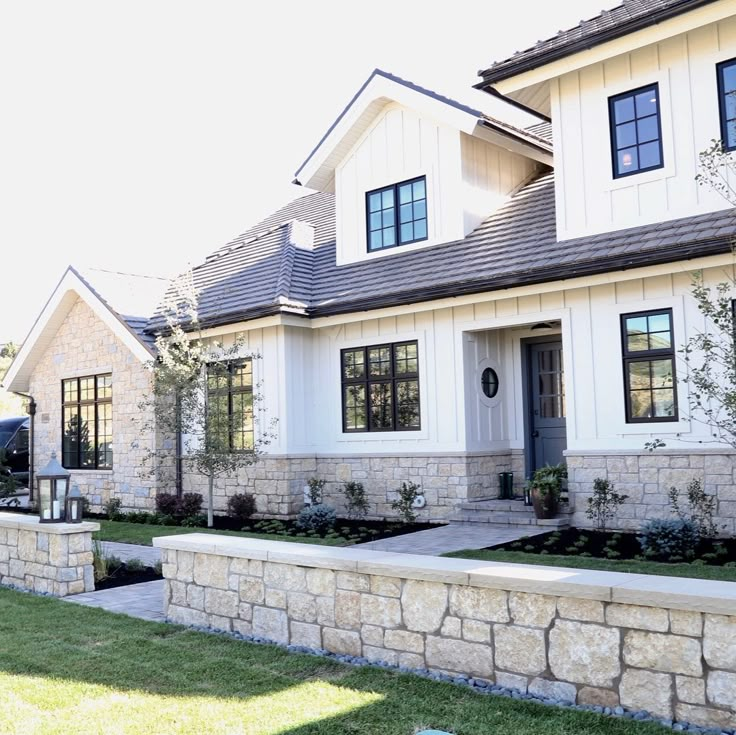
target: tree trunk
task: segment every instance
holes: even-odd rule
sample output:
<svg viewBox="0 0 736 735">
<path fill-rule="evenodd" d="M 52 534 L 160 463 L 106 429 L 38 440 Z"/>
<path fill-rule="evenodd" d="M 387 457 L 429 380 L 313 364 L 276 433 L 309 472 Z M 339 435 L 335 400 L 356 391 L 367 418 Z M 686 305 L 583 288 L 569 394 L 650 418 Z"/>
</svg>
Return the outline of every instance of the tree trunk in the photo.
<svg viewBox="0 0 736 735">
<path fill-rule="evenodd" d="M 214 513 L 213 509 L 214 499 L 214 473 L 210 472 L 208 479 L 208 499 L 207 522 L 207 526 L 211 529 L 214 525 Z"/>
</svg>

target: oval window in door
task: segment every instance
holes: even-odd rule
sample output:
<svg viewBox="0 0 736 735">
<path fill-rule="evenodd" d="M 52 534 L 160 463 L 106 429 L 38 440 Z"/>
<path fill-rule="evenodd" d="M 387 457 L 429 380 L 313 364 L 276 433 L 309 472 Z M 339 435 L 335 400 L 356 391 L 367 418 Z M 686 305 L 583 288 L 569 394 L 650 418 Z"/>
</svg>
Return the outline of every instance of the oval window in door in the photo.
<svg viewBox="0 0 736 735">
<path fill-rule="evenodd" d="M 490 367 L 488 367 L 483 370 L 481 377 L 481 386 L 484 395 L 489 398 L 493 398 L 497 395 L 499 388 L 499 380 L 498 375 L 494 369 Z"/>
</svg>

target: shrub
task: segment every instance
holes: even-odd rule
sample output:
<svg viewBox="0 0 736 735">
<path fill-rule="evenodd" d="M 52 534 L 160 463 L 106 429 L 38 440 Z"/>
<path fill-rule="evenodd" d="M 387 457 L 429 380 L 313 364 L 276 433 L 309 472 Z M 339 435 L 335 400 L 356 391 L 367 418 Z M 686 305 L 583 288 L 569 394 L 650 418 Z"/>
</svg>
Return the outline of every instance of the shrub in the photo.
<svg viewBox="0 0 736 735">
<path fill-rule="evenodd" d="M 700 540 L 700 533 L 696 524 L 689 520 L 677 519 L 653 519 L 645 522 L 638 540 L 646 557 L 662 561 L 670 561 L 674 559 L 693 559 Z"/>
<path fill-rule="evenodd" d="M 159 493 L 156 497 L 156 507 L 157 511 L 164 515 L 175 516 L 177 515 L 178 497 L 172 493 Z"/>
<path fill-rule="evenodd" d="M 357 519 L 365 517 L 369 509 L 369 505 L 363 484 L 358 482 L 351 481 L 344 484 L 343 489 L 348 517 Z"/>
<path fill-rule="evenodd" d="M 594 482 L 593 496 L 587 500 L 586 516 L 594 523 L 596 528 L 601 531 L 605 531 L 609 522 L 615 517 L 618 509 L 628 498 L 628 496 L 620 494 L 615 491 L 613 483 L 606 479 L 596 478 Z"/>
<path fill-rule="evenodd" d="M 99 539 L 93 539 L 93 573 L 95 582 L 101 582 L 115 574 L 122 565 L 122 561 L 117 557 L 108 553 Z"/>
<path fill-rule="evenodd" d="M 402 482 L 401 486 L 398 491 L 398 498 L 392 502 L 391 506 L 400 516 L 404 523 L 411 523 L 415 522 L 417 515 L 414 509 L 414 503 L 421 494 L 420 486 L 412 482 Z"/>
<path fill-rule="evenodd" d="M 530 483 L 533 490 L 535 490 L 540 497 L 545 498 L 550 495 L 554 502 L 558 502 L 562 492 L 562 481 L 567 478 L 567 469 L 566 464 L 562 463 L 557 465 L 547 465 L 536 470 L 533 475 Z"/>
<path fill-rule="evenodd" d="M 322 504 L 323 492 L 326 481 L 315 477 L 312 477 L 307 481 L 309 502 L 311 506 Z"/>
<path fill-rule="evenodd" d="M 337 520 L 336 509 L 328 505 L 319 504 L 304 507 L 297 516 L 296 525 L 300 530 L 313 531 L 323 534 L 333 529 Z"/>
<path fill-rule="evenodd" d="M 106 515 L 108 519 L 113 521 L 120 520 L 122 514 L 121 511 L 122 501 L 118 498 L 109 498 L 103 505 L 103 513 Z"/>
<path fill-rule="evenodd" d="M 203 527 L 207 525 L 207 516 L 202 513 L 186 516 L 181 519 L 180 524 L 183 527 Z"/>
<path fill-rule="evenodd" d="M 696 525 L 701 536 L 713 538 L 717 536 L 718 530 L 714 520 L 716 509 L 716 496 L 707 494 L 703 488 L 702 481 L 698 478 L 694 478 L 686 487 L 686 497 L 689 508 L 689 512 L 682 508 L 679 489 L 672 486 L 668 493 L 669 502 L 672 510 L 677 517 L 682 520 L 688 520 Z"/>
<path fill-rule="evenodd" d="M 228 498 L 227 507 L 227 512 L 229 516 L 243 523 L 250 519 L 250 518 L 256 510 L 256 503 L 253 495 L 246 493 L 237 493 Z"/>
<path fill-rule="evenodd" d="M 125 562 L 126 570 L 130 573 L 142 572 L 145 568 L 143 561 L 139 559 L 134 557 L 129 559 Z"/>
<path fill-rule="evenodd" d="M 202 511 L 203 497 L 200 493 L 184 493 L 180 498 L 175 515 L 183 518 L 187 518 L 200 515 Z"/>
</svg>

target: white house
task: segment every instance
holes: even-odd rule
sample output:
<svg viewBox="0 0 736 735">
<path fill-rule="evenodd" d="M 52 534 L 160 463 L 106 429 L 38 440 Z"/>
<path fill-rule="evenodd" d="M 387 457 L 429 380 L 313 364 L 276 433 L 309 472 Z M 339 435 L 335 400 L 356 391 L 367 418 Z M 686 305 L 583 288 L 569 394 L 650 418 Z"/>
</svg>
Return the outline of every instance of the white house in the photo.
<svg viewBox="0 0 736 735">
<path fill-rule="evenodd" d="M 574 522 L 585 525 L 583 500 L 596 477 L 608 477 L 630 498 L 619 514 L 618 525 L 629 528 L 666 510 L 668 487 L 700 476 L 719 499 L 718 515 L 733 533 L 736 505 L 734 453 L 710 441 L 709 429 L 691 418 L 677 350 L 704 323 L 689 292 L 695 270 L 714 285 L 732 265 L 736 218 L 728 202 L 694 182 L 698 155 L 715 137 L 736 148 L 736 1 L 626 0 L 623 5 L 490 67 L 464 100 L 450 99 L 379 70 L 372 74 L 295 174 L 298 182 L 315 192 L 296 200 L 211 255 L 193 271 L 206 338 L 229 345 L 240 338 L 263 358 L 252 362 L 253 380 L 230 382 L 231 404 L 260 382 L 268 414 L 278 418 L 278 437 L 260 463 L 219 484 L 218 510 L 232 492 L 254 491 L 260 512 L 284 516 L 298 511 L 307 477 L 327 479 L 328 495 L 339 503 L 339 484 L 352 479 L 364 483 L 376 516 L 389 515 L 394 492 L 403 479 L 418 482 L 427 502 L 424 517 L 442 520 L 479 509 L 492 516 L 493 504 L 475 503 L 498 495 L 498 472 L 513 470 L 517 485 L 545 463 L 568 462 Z M 141 364 L 150 358 L 150 339 L 164 325 L 148 306 L 135 316 L 151 317 L 144 327 L 82 277 L 63 279 L 5 379 L 9 389 L 32 393 L 37 405 L 35 448 L 36 464 L 61 451 L 77 482 L 98 504 L 109 494 L 119 494 L 128 506 L 149 506 L 156 488 L 137 474 L 128 409 L 148 387 Z M 75 425 L 94 429 L 97 450 L 85 458 L 73 440 L 62 441 L 62 417 L 83 417 Z M 99 332 L 93 345 L 69 349 L 80 318 Z M 245 414 L 236 441 L 249 442 L 255 429 Z M 651 455 L 643 445 L 657 436 L 668 446 Z M 199 486 L 195 477 L 183 476 L 183 490 Z"/>
</svg>

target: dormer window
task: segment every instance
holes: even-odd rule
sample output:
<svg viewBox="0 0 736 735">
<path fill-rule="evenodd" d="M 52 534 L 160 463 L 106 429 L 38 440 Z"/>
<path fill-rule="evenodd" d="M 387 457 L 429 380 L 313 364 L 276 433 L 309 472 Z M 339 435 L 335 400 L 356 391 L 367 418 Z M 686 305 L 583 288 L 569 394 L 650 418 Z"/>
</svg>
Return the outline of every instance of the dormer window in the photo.
<svg viewBox="0 0 736 735">
<path fill-rule="evenodd" d="M 736 149 L 736 58 L 718 64 L 717 69 L 720 114 L 721 134 L 722 143 L 724 150 L 731 151 Z"/>
<path fill-rule="evenodd" d="M 658 85 L 655 84 L 609 98 L 609 108 L 613 161 L 613 177 L 617 178 L 663 167 L 659 97 Z"/>
<path fill-rule="evenodd" d="M 368 252 L 374 252 L 427 239 L 427 206 L 425 177 L 416 178 L 366 193 L 367 232 Z"/>
</svg>

